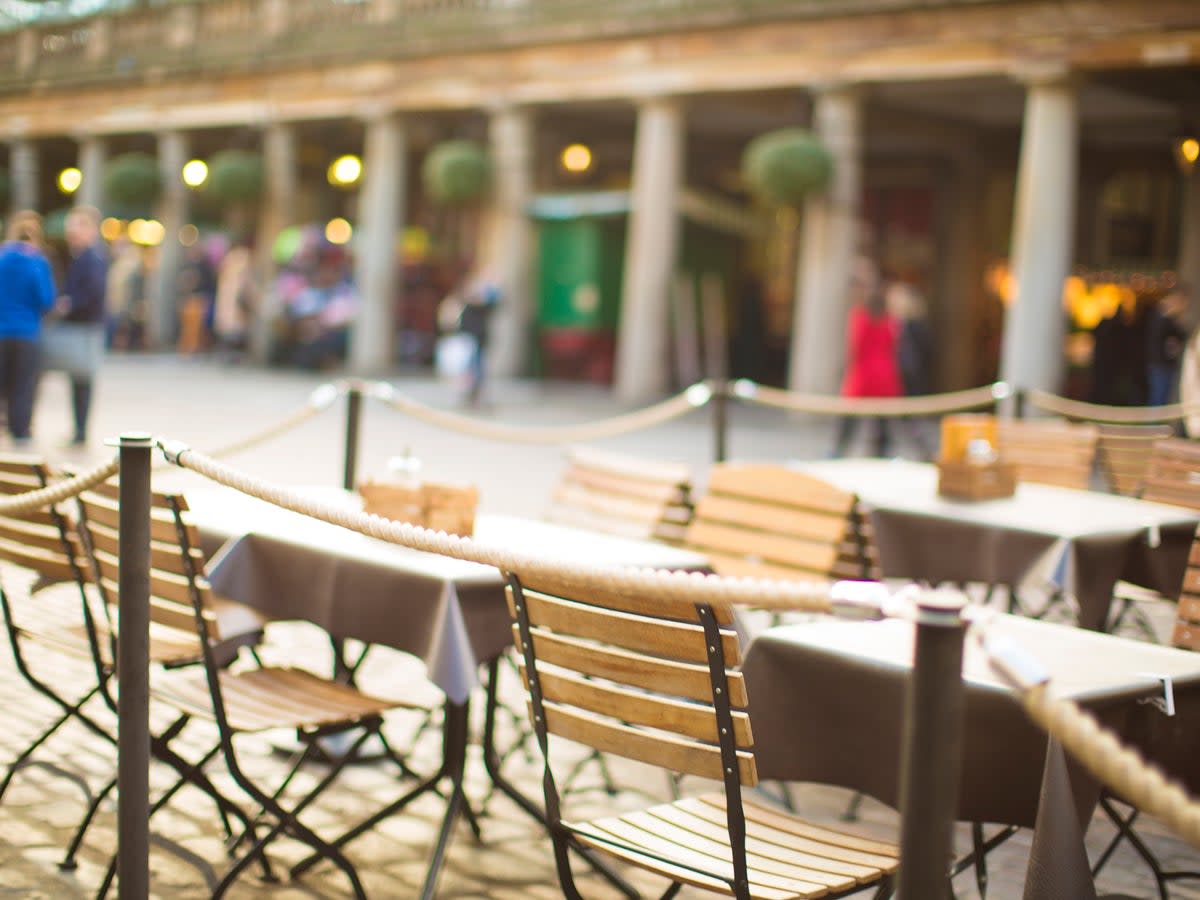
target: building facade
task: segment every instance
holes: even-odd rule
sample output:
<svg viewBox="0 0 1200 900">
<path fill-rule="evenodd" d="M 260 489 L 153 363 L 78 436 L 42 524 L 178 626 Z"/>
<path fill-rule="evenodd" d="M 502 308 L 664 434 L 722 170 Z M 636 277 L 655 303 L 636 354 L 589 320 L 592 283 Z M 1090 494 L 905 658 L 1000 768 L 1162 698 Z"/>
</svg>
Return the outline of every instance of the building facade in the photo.
<svg viewBox="0 0 1200 900">
<path fill-rule="evenodd" d="M 714 345 L 733 370 L 815 393 L 838 390 L 850 272 L 864 255 L 926 295 L 939 348 L 936 387 L 950 389 L 1001 377 L 1019 386 L 1063 390 L 1069 332 L 1079 327 L 1062 303 L 1068 276 L 1200 279 L 1200 193 L 1190 176 L 1200 119 L 1200 5 L 1192 0 L 924 0 L 789 0 L 572 3 L 558 0 L 230 0 L 94 3 L 68 16 L 59 6 L 12 1 L 11 30 L 0 34 L 0 129 L 7 140 L 12 207 L 48 210 L 67 204 L 54 179 L 68 165 L 83 172 L 77 196 L 101 206 L 104 161 L 130 148 L 153 151 L 163 170 L 155 325 L 161 340 L 171 328 L 180 231 L 194 216 L 195 202 L 179 175 L 184 162 L 229 146 L 253 147 L 265 160 L 266 178 L 254 228 L 261 248 L 292 223 L 344 214 L 354 222 L 357 278 L 364 300 L 351 340 L 350 363 L 357 372 L 383 371 L 394 363 L 406 272 L 397 262 L 397 236 L 413 226 L 468 234 L 466 260 L 495 274 L 505 299 L 495 322 L 492 364 L 502 374 L 552 370 L 557 347 L 570 357 L 569 326 L 547 320 L 550 221 L 587 220 L 576 239 L 603 248 L 614 234 L 616 262 L 568 287 L 564 306 L 609 335 L 593 345 L 612 359 L 599 370 L 624 400 L 646 401 L 711 366 Z M 797 209 L 767 209 L 750 197 L 739 176 L 740 155 L 753 136 L 790 125 L 814 130 L 834 157 L 832 183 Z M 489 146 L 494 175 L 488 201 L 453 223 L 427 199 L 419 175 L 423 158 L 438 141 L 466 137 Z M 364 172 L 354 191 L 329 193 L 324 166 L 342 152 L 361 155 Z M 581 169 L 567 165 L 566 147 L 585 147 L 590 163 Z"/>
</svg>

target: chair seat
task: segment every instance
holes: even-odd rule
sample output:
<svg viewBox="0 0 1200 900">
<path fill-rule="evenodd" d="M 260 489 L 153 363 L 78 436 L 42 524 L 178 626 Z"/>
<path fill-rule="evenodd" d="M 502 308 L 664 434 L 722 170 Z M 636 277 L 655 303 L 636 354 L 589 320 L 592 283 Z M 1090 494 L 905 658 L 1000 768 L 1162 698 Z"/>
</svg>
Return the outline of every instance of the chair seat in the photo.
<svg viewBox="0 0 1200 900">
<path fill-rule="evenodd" d="M 746 823 L 746 852 L 752 896 L 758 900 L 795 900 L 841 894 L 876 881 L 897 870 L 900 849 L 893 844 L 854 835 L 849 832 L 811 823 L 747 799 L 743 800 Z M 681 800 L 618 816 L 564 824 L 582 842 L 671 879 L 726 894 L 732 893 L 724 879 L 733 877 L 724 795 L 715 793 Z"/>
<path fill-rule="evenodd" d="M 308 731 L 338 726 L 350 726 L 406 704 L 369 696 L 351 686 L 321 678 L 304 670 L 285 667 L 265 667 L 235 673 L 223 670 L 220 675 L 222 694 L 230 727 L 238 732 L 252 732 L 280 728 L 298 729 Z M 153 692 L 156 696 L 186 712 L 209 719 L 213 718 L 212 702 L 204 675 L 190 675 L 165 678 L 155 683 Z"/>
</svg>

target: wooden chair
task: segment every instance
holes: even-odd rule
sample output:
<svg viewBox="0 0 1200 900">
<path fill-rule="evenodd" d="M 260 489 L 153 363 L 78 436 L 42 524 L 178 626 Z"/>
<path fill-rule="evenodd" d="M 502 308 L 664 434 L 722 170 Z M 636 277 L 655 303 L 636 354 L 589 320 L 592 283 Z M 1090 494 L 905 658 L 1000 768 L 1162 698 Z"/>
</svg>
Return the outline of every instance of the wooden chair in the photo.
<svg viewBox="0 0 1200 900">
<path fill-rule="evenodd" d="M 220 741 L 194 767 L 199 768 L 220 751 L 235 782 L 261 809 L 252 822 L 243 818 L 244 830 L 231 846 L 234 850 L 247 838 L 252 846 L 230 866 L 213 893 L 219 897 L 253 861 L 260 861 L 266 874 L 270 874 L 263 848 L 284 831 L 343 869 L 357 898 L 365 897 L 356 870 L 338 849 L 319 837 L 296 817 L 354 760 L 365 741 L 374 735 L 405 776 L 410 772 L 382 734 L 383 713 L 406 704 L 367 696 L 353 686 L 323 678 L 298 668 L 267 666 L 235 669 L 228 663 L 245 642 L 241 634 L 224 631 L 221 622 L 221 608 L 228 605 L 214 597 L 202 572 L 203 561 L 196 529 L 188 520 L 186 502 L 180 494 L 153 494 L 150 533 L 151 630 L 167 634 L 197 655 L 203 665 L 164 673 L 152 686 L 152 698 L 179 711 L 182 723 L 195 716 L 216 724 Z M 82 523 L 98 585 L 108 601 L 115 602 L 118 576 L 118 505 L 111 487 L 81 495 Z M 305 745 L 275 791 L 267 793 L 242 767 L 234 742 L 238 735 L 274 729 L 293 730 Z M 362 729 L 346 753 L 334 761 L 309 793 L 287 808 L 278 795 L 288 786 L 307 756 L 308 745 L 327 734 L 344 732 L 352 728 Z M 159 797 L 151 807 L 151 815 L 168 800 L 172 791 Z M 115 857 L 100 892 L 105 893 L 115 871 Z M 172 738 L 183 728 L 178 724 L 171 729 Z M 257 834 L 259 826 L 267 828 L 263 837 Z"/>
<path fill-rule="evenodd" d="M 1200 442 L 1184 438 L 1167 438 L 1155 442 L 1141 495 L 1142 499 L 1200 510 Z"/>
<path fill-rule="evenodd" d="M 741 648 L 730 608 L 652 599 L 610 589 L 566 594 L 553 583 L 511 575 L 508 595 L 514 635 L 538 741 L 546 763 L 544 783 L 547 819 L 564 896 L 578 900 L 568 850 L 583 848 L 600 851 L 669 879 L 668 898 L 686 884 L 745 900 L 844 896 L 878 883 L 877 898 L 889 894 L 899 852 L 892 844 L 813 824 L 743 796 L 743 789 L 758 783 L 745 683 L 739 671 Z M 551 735 L 677 773 L 715 780 L 724 787 L 708 794 L 585 821 L 564 819 L 548 740 Z"/>
<path fill-rule="evenodd" d="M 692 479 L 687 466 L 588 448 L 572 448 L 568 453 L 568 466 L 552 497 L 552 504 L 545 517 L 552 521 L 602 532 L 640 539 L 653 539 L 676 544 L 682 541 L 692 513 L 691 489 Z"/>
<path fill-rule="evenodd" d="M 1149 867 L 1156 881 L 1160 900 L 1169 900 L 1169 884 L 1179 879 L 1200 880 L 1200 871 L 1167 869 L 1134 828 L 1141 811 L 1133 807 L 1119 808 L 1117 798 L 1107 793 L 1101 796 L 1100 806 L 1116 828 L 1117 833 L 1093 865 L 1093 874 L 1097 874 L 1108 861 L 1120 843 L 1127 840 L 1135 851 Z M 1198 530 L 1190 550 L 1188 563 L 1178 599 L 1177 617 L 1171 637 L 1171 645 L 1177 648 L 1192 651 L 1200 651 L 1200 530 Z"/>
<path fill-rule="evenodd" d="M 1172 436 L 1174 430 L 1168 425 L 1104 425 L 1099 426 L 1097 457 L 1099 467 L 1111 491 L 1126 496 L 1140 496 L 1150 467 L 1151 458 L 1156 442 Z"/>
<path fill-rule="evenodd" d="M 1087 490 L 1089 486 L 1100 431 L 1096 426 L 1049 420 L 1022 420 L 1000 419 L 997 423 L 997 448 L 1000 458 L 1014 465 L 1018 480 L 1042 483 Z"/>
<path fill-rule="evenodd" d="M 693 520 L 686 533 L 686 545 L 706 554 L 714 571 L 722 575 L 786 579 L 869 579 L 879 577 L 878 562 L 868 524 L 855 496 L 813 476 L 776 464 L 725 463 L 713 467 L 705 494 L 697 502 Z"/>
</svg>

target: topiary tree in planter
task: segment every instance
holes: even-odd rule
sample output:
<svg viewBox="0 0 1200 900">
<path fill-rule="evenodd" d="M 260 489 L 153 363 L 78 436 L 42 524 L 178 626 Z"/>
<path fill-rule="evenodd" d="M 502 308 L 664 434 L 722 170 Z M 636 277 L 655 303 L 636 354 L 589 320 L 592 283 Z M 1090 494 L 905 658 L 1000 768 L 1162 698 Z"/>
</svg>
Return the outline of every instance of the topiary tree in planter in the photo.
<svg viewBox="0 0 1200 900">
<path fill-rule="evenodd" d="M 425 189 L 436 202 L 449 205 L 473 203 L 483 198 L 491 184 L 491 161 L 486 149 L 471 140 L 450 140 L 437 145 L 428 152 L 422 167 L 422 179 Z"/>
<path fill-rule="evenodd" d="M 797 205 L 807 196 L 826 187 L 833 174 L 833 160 L 828 150 L 812 133 L 800 128 L 789 128 L 766 133 L 753 139 L 744 151 L 741 164 L 742 176 L 752 192 L 761 199 L 773 205 Z"/>
<path fill-rule="evenodd" d="M 206 194 L 213 197 L 223 205 L 253 204 L 261 197 L 264 184 L 264 169 L 261 156 L 251 151 L 232 149 L 218 152 L 209 162 L 209 175 L 204 189 Z"/>
<path fill-rule="evenodd" d="M 116 156 L 106 164 L 103 176 L 104 194 L 108 201 L 109 211 L 123 218 L 130 218 L 152 215 L 154 207 L 162 192 L 162 178 L 157 159 L 148 153 L 131 152 Z"/>
</svg>

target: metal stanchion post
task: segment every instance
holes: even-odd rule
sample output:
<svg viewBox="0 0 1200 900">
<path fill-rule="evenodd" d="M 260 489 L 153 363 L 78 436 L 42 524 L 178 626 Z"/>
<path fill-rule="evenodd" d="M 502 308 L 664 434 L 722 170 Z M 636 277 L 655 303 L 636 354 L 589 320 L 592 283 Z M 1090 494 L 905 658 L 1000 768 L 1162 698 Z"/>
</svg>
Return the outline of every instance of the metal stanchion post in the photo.
<svg viewBox="0 0 1200 900">
<path fill-rule="evenodd" d="M 726 461 L 727 457 L 728 417 L 729 387 L 728 381 L 722 378 L 713 379 L 712 387 L 713 392 L 711 402 L 713 406 L 712 420 L 713 434 L 714 461 L 718 463 Z"/>
<path fill-rule="evenodd" d="M 962 678 L 962 665 L 965 624 L 961 614 L 966 600 L 959 591 L 928 592 L 918 604 L 913 671 L 906 698 L 904 744 L 902 754 L 900 805 L 901 815 L 900 866 L 897 897 L 901 900 L 938 900 L 950 897 L 949 873 L 953 856 L 953 828 L 956 816 L 962 754 L 964 697 Z"/>
<path fill-rule="evenodd" d="M 149 895 L 148 826 L 149 802 L 148 772 L 150 743 L 149 722 L 149 632 L 150 484 L 152 436 L 142 433 L 125 433 L 115 442 L 119 449 L 119 624 L 118 673 L 119 693 L 118 716 L 118 895 L 121 900 L 144 900 Z"/>
<path fill-rule="evenodd" d="M 347 409 L 344 464 L 343 487 L 347 490 L 355 490 L 362 400 L 362 387 L 357 383 L 352 383 L 347 392 Z"/>
</svg>

